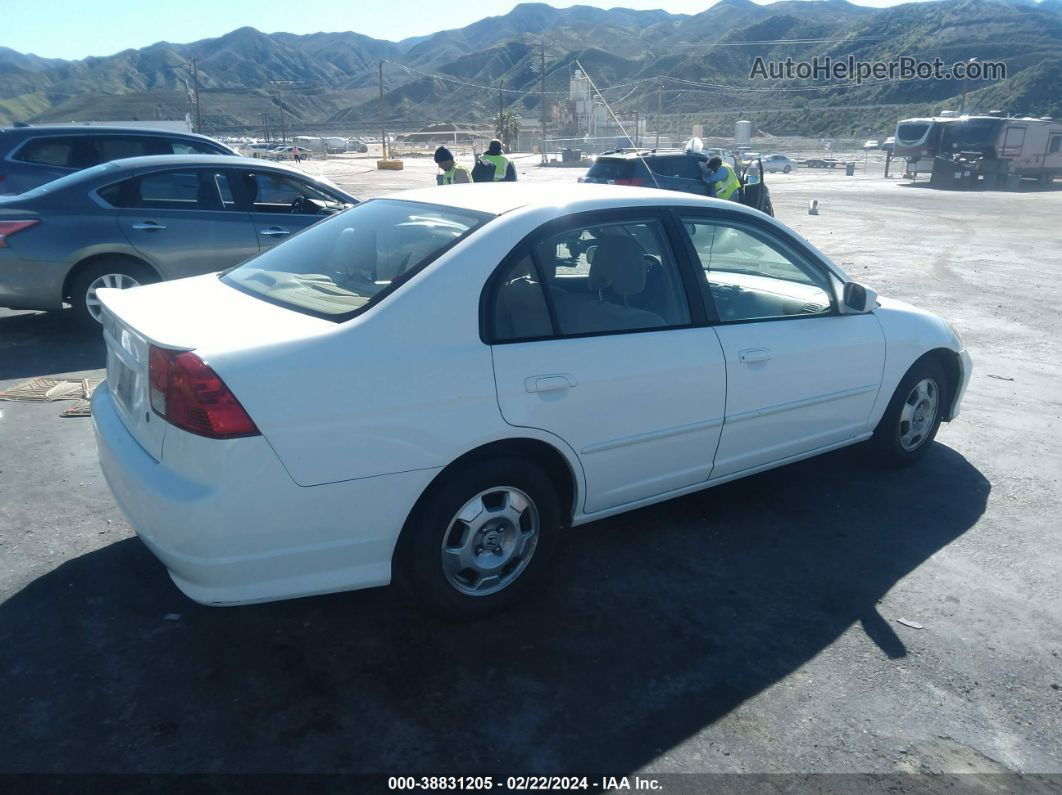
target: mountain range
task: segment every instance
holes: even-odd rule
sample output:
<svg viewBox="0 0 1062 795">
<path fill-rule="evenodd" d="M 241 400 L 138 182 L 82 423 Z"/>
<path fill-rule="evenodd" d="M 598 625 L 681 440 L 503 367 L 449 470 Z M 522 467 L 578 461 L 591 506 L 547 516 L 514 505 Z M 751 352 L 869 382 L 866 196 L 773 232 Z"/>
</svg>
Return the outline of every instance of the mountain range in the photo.
<svg viewBox="0 0 1062 795">
<path fill-rule="evenodd" d="M 198 68 L 203 126 L 207 133 L 261 131 L 266 126 L 308 131 L 375 130 L 384 114 L 392 125 L 413 128 L 439 121 L 486 122 L 499 112 L 499 86 L 505 106 L 526 118 L 538 119 L 544 41 L 546 101 L 567 101 L 570 74 L 581 64 L 619 113 L 647 113 L 651 128 L 688 132 L 690 124 L 703 124 L 709 132 L 731 130 L 734 119 L 749 117 L 764 134 L 859 135 L 888 129 L 898 118 L 958 107 L 965 87 L 967 108 L 1062 116 L 1062 0 L 943 0 L 873 9 L 838 0 L 785 0 L 762 6 L 747 0 L 722 0 L 699 14 L 576 6 L 559 10 L 543 3 L 522 3 L 506 14 L 487 18 L 464 27 L 392 43 L 351 32 L 267 34 L 246 26 L 219 37 L 183 44 L 163 42 L 106 56 L 72 60 L 44 58 L 0 46 L 0 123 L 130 119 L 181 118 L 189 109 L 192 60 Z M 808 81 L 753 81 L 748 78 L 753 61 L 807 60 L 814 56 L 890 62 L 903 56 L 941 61 L 1001 61 L 1007 65 L 1007 78 L 991 82 L 926 80 L 870 82 L 860 86 Z M 383 108 L 380 103 L 379 62 L 384 61 Z"/>
</svg>

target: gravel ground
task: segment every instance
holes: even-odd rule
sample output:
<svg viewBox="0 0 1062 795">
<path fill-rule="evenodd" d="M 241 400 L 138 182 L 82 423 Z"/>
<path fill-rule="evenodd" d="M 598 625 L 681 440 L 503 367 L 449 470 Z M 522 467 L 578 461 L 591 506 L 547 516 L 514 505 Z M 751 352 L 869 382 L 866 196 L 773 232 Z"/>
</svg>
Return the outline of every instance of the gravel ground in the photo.
<svg viewBox="0 0 1062 795">
<path fill-rule="evenodd" d="M 608 773 L 1062 773 L 1062 556 L 1058 543 L 1062 394 L 1057 374 L 1060 321 L 1056 275 L 1062 243 L 1062 189 L 1006 193 L 944 193 L 871 175 L 801 173 L 768 177 L 778 216 L 879 292 L 935 310 L 954 321 L 972 352 L 976 368 L 962 411 L 921 464 L 903 472 L 880 472 L 850 449 L 578 529 L 567 537 L 549 588 L 506 615 L 471 626 L 442 625 L 408 608 L 387 588 L 229 610 L 199 607 L 182 596 L 125 523 L 98 472 L 89 419 L 59 419 L 62 404 L 0 403 L 0 703 L 8 724 L 0 736 L 0 772 L 165 772 Z M 0 312 L 0 389 L 43 374 L 102 375 L 103 344 L 76 332 L 62 313 Z M 413 160 L 404 172 L 376 172 L 368 159 L 304 163 L 363 197 L 432 182 L 433 163 Z M 581 171 L 539 168 L 527 157 L 520 178 L 572 183 Z M 1021 789 L 1059 783 L 1021 778 Z M 819 216 L 806 214 L 812 198 L 820 201 Z"/>
</svg>

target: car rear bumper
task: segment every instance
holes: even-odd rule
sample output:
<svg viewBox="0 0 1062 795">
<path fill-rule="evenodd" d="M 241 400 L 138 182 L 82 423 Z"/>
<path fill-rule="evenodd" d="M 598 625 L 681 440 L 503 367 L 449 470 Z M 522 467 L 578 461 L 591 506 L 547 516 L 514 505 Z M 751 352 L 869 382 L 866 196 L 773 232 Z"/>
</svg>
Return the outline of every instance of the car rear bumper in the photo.
<svg viewBox="0 0 1062 795">
<path fill-rule="evenodd" d="M 124 426 L 105 383 L 93 393 L 92 414 L 101 468 L 119 506 L 148 548 L 164 563 L 178 588 L 196 602 L 213 605 L 252 603 L 389 584 L 393 549 L 409 510 L 437 470 L 422 470 L 311 487 L 299 487 L 290 477 L 266 440 L 260 436 L 228 440 L 210 440 L 169 427 L 161 462 L 154 461 Z"/>
</svg>

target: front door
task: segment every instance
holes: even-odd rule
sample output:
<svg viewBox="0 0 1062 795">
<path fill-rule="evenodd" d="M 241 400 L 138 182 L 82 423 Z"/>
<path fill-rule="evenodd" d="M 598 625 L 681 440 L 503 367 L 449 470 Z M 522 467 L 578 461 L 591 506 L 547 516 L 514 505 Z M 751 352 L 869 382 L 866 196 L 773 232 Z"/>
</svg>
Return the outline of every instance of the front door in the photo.
<svg viewBox="0 0 1062 795">
<path fill-rule="evenodd" d="M 533 243 L 514 254 L 495 283 L 491 311 L 493 358 L 499 403 L 503 417 L 510 425 L 540 429 L 561 438 L 579 457 L 586 480 L 585 512 L 593 513 L 704 482 L 709 475 L 722 423 L 726 384 L 722 352 L 713 328 L 693 324 L 703 317 L 703 308 L 691 311 L 687 293 L 693 286 L 683 282 L 661 220 L 651 215 L 618 220 L 614 215 L 583 217 L 571 224 L 556 222 Z"/>
<path fill-rule="evenodd" d="M 320 213 L 318 207 L 305 200 L 312 200 L 329 204 L 346 203 L 343 198 L 332 194 L 317 184 L 293 174 L 263 168 L 232 171 L 244 193 L 245 204 L 255 228 L 260 249 L 264 251 L 282 242 L 291 236 L 326 217 Z"/>
<path fill-rule="evenodd" d="M 139 175 L 101 190 L 101 197 L 114 206 L 122 208 L 118 216 L 118 224 L 131 245 L 153 264 L 164 278 L 171 279 L 218 271 L 240 263 L 260 251 L 249 215 L 235 208 L 224 172 L 207 169 L 181 168 Z"/>
<path fill-rule="evenodd" d="M 847 441 L 867 432 L 870 414 L 880 386 L 885 354 L 884 335 L 874 314 L 839 315 L 826 269 L 793 241 L 776 230 L 704 216 L 684 215 L 681 221 L 704 272 L 703 291 L 719 316 L 716 329 L 725 357 L 727 388 L 725 419 L 712 477 L 725 477 Z"/>
</svg>

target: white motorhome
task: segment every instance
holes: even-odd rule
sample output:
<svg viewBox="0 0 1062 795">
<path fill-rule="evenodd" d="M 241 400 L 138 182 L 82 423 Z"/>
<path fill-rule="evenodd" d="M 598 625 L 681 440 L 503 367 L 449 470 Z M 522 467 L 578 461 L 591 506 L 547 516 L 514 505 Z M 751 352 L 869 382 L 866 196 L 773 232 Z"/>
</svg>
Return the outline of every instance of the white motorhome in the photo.
<svg viewBox="0 0 1062 795">
<path fill-rule="evenodd" d="M 995 113 L 987 115 L 967 116 L 945 115 L 901 120 L 896 127 L 894 156 L 907 160 L 907 174 L 932 173 L 934 157 L 952 157 L 961 153 L 978 153 L 986 161 L 1006 161 L 1009 173 L 1037 179 L 1046 183 L 1062 175 L 1062 122 L 1046 118 L 1007 117 Z"/>
</svg>

